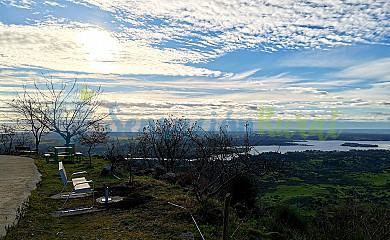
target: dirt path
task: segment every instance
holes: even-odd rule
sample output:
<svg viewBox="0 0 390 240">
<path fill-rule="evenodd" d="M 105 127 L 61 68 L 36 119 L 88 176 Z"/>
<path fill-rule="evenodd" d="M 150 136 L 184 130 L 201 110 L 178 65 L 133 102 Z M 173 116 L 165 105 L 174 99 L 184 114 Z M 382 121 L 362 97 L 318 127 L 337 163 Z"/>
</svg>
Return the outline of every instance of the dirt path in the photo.
<svg viewBox="0 0 390 240">
<path fill-rule="evenodd" d="M 0 155 L 0 238 L 6 234 L 5 227 L 12 224 L 15 220 L 18 208 L 22 206 L 24 201 L 26 201 L 32 190 L 36 189 L 36 185 L 40 180 L 40 174 L 38 171 L 33 159 L 25 157 L 12 156 Z"/>
</svg>

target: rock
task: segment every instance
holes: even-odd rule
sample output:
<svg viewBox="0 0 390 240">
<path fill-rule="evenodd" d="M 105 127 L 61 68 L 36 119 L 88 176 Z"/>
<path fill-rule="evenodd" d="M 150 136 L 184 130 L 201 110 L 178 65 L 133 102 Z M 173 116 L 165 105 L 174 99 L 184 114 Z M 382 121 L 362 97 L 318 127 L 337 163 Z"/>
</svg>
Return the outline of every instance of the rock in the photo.
<svg viewBox="0 0 390 240">
<path fill-rule="evenodd" d="M 107 176 L 108 174 L 121 175 L 119 176 L 123 175 L 123 172 L 119 169 L 112 169 L 112 167 L 110 166 L 105 167 L 101 172 L 100 175 L 103 176 Z"/>
<path fill-rule="evenodd" d="M 179 234 L 179 238 L 180 237 L 185 240 L 195 240 L 194 234 L 191 232 L 183 232 Z"/>
<path fill-rule="evenodd" d="M 185 172 L 181 172 L 183 173 L 177 173 L 176 176 L 176 183 L 185 188 L 192 185 L 194 177 L 191 173 Z"/>
<path fill-rule="evenodd" d="M 169 172 L 165 174 L 164 174 L 159 177 L 160 180 L 163 180 L 168 182 L 172 184 L 176 183 L 177 175 L 175 173 Z"/>
<path fill-rule="evenodd" d="M 162 180 L 166 180 L 165 181 L 169 178 L 167 174 L 163 174 L 159 176 L 158 175 L 158 179 Z"/>
<path fill-rule="evenodd" d="M 166 172 L 165 168 L 164 168 L 160 166 L 156 166 L 154 169 L 153 176 L 157 178 L 158 178 L 162 175 L 166 173 Z"/>
<path fill-rule="evenodd" d="M 102 176 L 107 176 L 111 171 L 111 166 L 108 166 L 102 170 L 100 174 Z"/>
</svg>

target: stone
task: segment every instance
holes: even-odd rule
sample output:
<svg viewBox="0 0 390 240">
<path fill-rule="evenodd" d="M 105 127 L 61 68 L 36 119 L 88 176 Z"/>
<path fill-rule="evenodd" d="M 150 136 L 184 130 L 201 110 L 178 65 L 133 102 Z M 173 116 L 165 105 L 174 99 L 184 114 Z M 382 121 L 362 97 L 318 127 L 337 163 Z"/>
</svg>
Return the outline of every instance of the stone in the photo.
<svg viewBox="0 0 390 240">
<path fill-rule="evenodd" d="M 165 168 L 164 168 L 160 166 L 156 166 L 154 169 L 153 176 L 157 178 L 158 178 L 162 175 L 166 173 L 166 172 Z"/>
<path fill-rule="evenodd" d="M 179 237 L 185 240 L 195 240 L 194 234 L 191 232 L 183 232 L 181 233 L 180 233 Z"/>
</svg>

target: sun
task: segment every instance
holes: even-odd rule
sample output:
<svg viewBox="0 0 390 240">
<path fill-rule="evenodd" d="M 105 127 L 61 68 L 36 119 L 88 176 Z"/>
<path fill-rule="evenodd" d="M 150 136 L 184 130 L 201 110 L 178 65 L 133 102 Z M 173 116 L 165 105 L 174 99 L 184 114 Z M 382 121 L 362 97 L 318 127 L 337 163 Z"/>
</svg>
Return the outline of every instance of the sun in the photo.
<svg viewBox="0 0 390 240">
<path fill-rule="evenodd" d="M 79 33 L 76 37 L 77 42 L 82 45 L 82 50 L 85 55 L 86 60 L 90 62 L 109 62 L 114 61 L 116 56 L 119 49 L 119 44 L 118 40 L 109 33 L 109 32 L 101 30 L 94 29 L 92 30 L 86 30 Z"/>
</svg>

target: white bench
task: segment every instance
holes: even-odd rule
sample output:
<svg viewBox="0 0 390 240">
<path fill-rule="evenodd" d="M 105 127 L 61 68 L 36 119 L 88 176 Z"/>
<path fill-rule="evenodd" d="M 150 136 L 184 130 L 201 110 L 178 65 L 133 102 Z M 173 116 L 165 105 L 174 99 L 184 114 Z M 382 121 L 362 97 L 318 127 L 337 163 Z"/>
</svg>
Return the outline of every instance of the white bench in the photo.
<svg viewBox="0 0 390 240">
<path fill-rule="evenodd" d="M 88 180 L 84 177 L 81 177 L 73 178 L 74 176 L 83 174 L 87 175 L 88 174 L 86 171 L 78 172 L 72 174 L 68 180 L 65 169 L 62 162 L 59 162 L 59 170 L 64 186 L 60 193 L 61 194 L 66 188 L 67 193 L 67 197 L 64 203 L 60 209 L 63 209 L 66 203 L 72 195 L 79 194 L 85 194 L 86 196 L 86 193 L 92 192 L 92 206 L 89 208 L 93 208 L 94 204 L 94 183 L 92 180 Z M 67 188 L 68 183 L 72 183 L 73 189 L 72 187 L 72 191 L 69 192 Z M 91 187 L 90 183 L 91 185 L 92 183 L 92 189 Z"/>
</svg>

